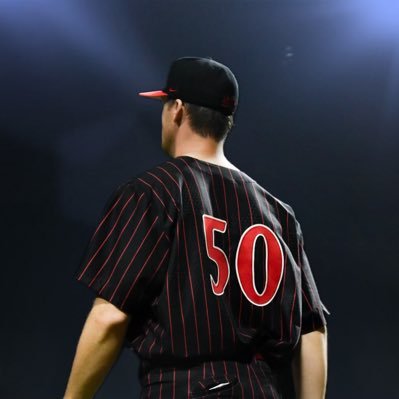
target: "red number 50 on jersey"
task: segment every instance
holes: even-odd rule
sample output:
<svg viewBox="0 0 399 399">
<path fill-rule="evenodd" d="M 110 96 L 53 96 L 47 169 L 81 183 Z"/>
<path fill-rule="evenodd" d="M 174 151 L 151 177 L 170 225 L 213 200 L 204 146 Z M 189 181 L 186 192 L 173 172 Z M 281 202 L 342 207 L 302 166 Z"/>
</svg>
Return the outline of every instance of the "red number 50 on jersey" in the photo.
<svg viewBox="0 0 399 399">
<path fill-rule="evenodd" d="M 236 252 L 235 263 L 237 278 L 242 291 L 248 300 L 255 305 L 260 306 L 264 306 L 270 303 L 276 294 L 280 285 L 284 269 L 284 258 L 281 246 L 274 232 L 269 228 L 262 224 L 254 224 L 245 230 L 240 239 Z M 227 222 L 209 215 L 203 214 L 203 223 L 207 253 L 210 259 L 214 261 L 218 268 L 218 278 L 216 283 L 210 274 L 211 286 L 215 295 L 222 295 L 228 282 L 230 275 L 230 268 L 227 257 L 224 251 L 215 245 L 214 232 L 217 231 L 225 234 Z M 254 268 L 255 262 L 255 246 L 256 240 L 261 237 L 264 241 L 266 250 L 265 265 L 266 277 L 264 290 L 259 294 L 255 285 L 255 272 Z"/>
</svg>

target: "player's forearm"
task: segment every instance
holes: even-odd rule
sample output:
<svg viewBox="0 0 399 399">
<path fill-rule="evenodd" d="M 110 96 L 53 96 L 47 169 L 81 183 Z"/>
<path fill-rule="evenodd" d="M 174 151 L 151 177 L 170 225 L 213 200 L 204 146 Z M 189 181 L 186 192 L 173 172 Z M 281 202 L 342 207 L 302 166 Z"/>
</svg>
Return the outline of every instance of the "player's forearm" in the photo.
<svg viewBox="0 0 399 399">
<path fill-rule="evenodd" d="M 324 399 L 326 394 L 327 376 L 327 328 L 315 331 L 302 335 L 292 363 L 292 370 L 297 399 Z"/>
<path fill-rule="evenodd" d="M 113 323 L 106 322 L 93 311 L 88 316 L 79 340 L 69 379 L 64 397 L 64 399 L 91 399 L 100 387 L 119 354 L 126 335 L 127 322 Z"/>
</svg>

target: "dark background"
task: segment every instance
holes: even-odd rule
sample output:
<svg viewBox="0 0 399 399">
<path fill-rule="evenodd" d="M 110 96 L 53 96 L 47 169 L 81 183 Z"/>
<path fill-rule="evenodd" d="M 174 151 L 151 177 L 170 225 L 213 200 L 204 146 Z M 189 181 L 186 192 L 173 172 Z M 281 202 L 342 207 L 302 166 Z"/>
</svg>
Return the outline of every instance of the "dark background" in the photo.
<svg viewBox="0 0 399 399">
<path fill-rule="evenodd" d="M 0 5 L 1 250 L 2 317 L 0 327 L 0 398 L 62 398 L 80 332 L 94 296 L 71 278 L 107 198 L 118 185 L 138 173 L 167 159 L 160 149 L 161 104 L 138 97 L 136 92 L 163 88 L 170 61 L 184 55 L 209 56 L 230 66 L 240 83 L 240 100 L 235 126 L 224 148 L 229 159 L 276 196 L 293 207 L 304 232 L 306 249 L 321 296 L 331 315 L 329 319 L 329 398 L 399 398 L 398 378 L 398 240 L 399 160 L 399 9 L 395 1 L 345 0 L 304 1 L 172 0 L 153 1 L 1 0 Z M 96 398 L 126 399 L 138 397 L 137 358 L 126 350 L 115 365 Z"/>
</svg>

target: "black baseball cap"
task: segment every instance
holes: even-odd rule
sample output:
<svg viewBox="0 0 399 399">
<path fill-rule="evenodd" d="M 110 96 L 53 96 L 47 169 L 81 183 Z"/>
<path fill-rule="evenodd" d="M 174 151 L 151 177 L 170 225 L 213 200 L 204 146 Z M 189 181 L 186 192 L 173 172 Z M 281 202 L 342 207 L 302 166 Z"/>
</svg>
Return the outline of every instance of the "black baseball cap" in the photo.
<svg viewBox="0 0 399 399">
<path fill-rule="evenodd" d="M 210 58 L 194 57 L 184 57 L 176 59 L 171 65 L 168 74 L 166 86 L 161 90 L 145 92 L 140 92 L 139 95 L 150 98 L 161 99 L 166 97 L 170 99 L 180 99 L 183 101 L 217 110 L 226 115 L 232 115 L 237 108 L 239 92 L 238 83 L 232 71 L 226 66 Z"/>
</svg>

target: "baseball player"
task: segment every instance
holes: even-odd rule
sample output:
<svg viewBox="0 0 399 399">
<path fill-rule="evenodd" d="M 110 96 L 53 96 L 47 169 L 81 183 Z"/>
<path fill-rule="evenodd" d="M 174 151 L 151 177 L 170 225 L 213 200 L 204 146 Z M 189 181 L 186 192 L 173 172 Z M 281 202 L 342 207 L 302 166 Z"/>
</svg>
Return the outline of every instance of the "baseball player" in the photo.
<svg viewBox="0 0 399 399">
<path fill-rule="evenodd" d="M 325 397 L 327 378 L 326 309 L 320 299 L 304 248 L 303 233 L 292 208 L 274 196 L 249 176 L 227 160 L 223 151 L 224 142 L 233 125 L 233 116 L 238 103 L 238 83 L 228 67 L 210 58 L 184 57 L 174 61 L 169 70 L 166 86 L 161 90 L 139 94 L 162 101 L 162 147 L 170 159 L 136 176 L 116 189 L 109 199 L 76 273 L 76 279 L 92 289 L 96 297 L 81 334 L 64 399 L 88 399 L 94 396 L 124 346 L 139 356 L 139 379 L 142 398 L 285 398 L 285 382 L 279 376 L 279 370 L 289 365 L 298 399 L 321 399 Z"/>
</svg>

